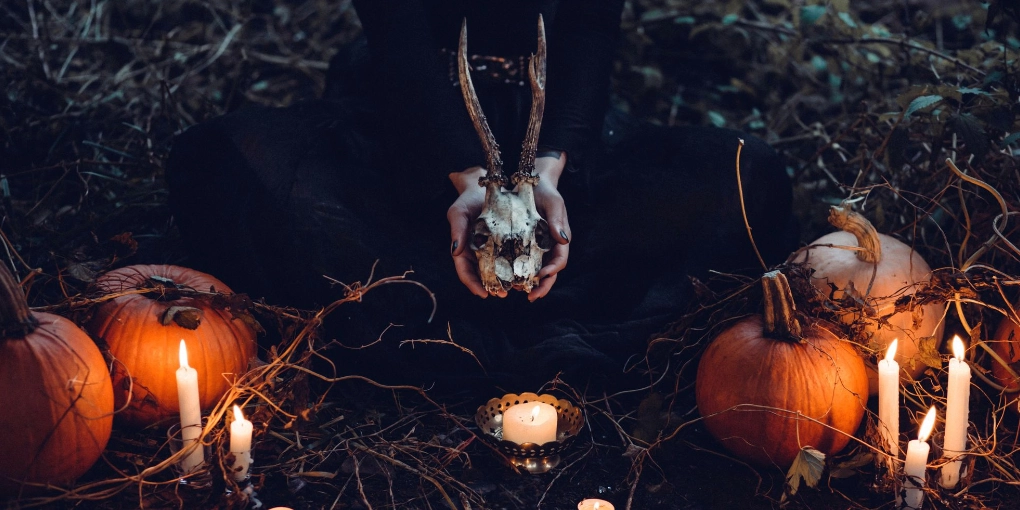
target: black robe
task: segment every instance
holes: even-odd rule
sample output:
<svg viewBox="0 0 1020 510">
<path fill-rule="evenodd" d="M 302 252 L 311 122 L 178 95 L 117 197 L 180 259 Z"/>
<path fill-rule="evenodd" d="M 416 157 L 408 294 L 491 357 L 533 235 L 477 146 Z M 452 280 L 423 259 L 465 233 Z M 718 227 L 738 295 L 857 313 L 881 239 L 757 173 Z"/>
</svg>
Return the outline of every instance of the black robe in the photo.
<svg viewBox="0 0 1020 510">
<path fill-rule="evenodd" d="M 439 308 L 429 324 L 432 303 L 427 294 L 409 285 L 391 285 L 372 292 L 360 303 L 342 306 L 327 323 L 327 335 L 349 346 L 370 343 L 391 324 L 378 345 L 362 351 L 336 350 L 341 369 L 404 382 L 475 378 L 528 390 L 560 372 L 567 380 L 620 374 L 628 359 L 643 352 L 646 340 L 688 306 L 693 296 L 688 277 L 710 270 L 760 272 L 742 219 L 734 166 L 739 137 L 745 139 L 741 168 L 747 211 L 758 248 L 769 263 L 782 260 L 792 247 L 790 224 L 791 187 L 782 158 L 762 141 L 731 130 L 702 127 L 662 127 L 640 122 L 605 107 L 621 2 L 568 1 L 552 2 L 356 1 L 367 39 L 342 49 L 332 63 L 325 97 L 284 108 L 249 107 L 188 129 L 176 140 L 167 167 L 171 206 L 196 268 L 208 271 L 240 291 L 280 304 L 308 307 L 324 304 L 344 294 L 339 282 L 364 281 L 375 267 L 375 278 L 407 272 L 434 292 Z M 458 281 L 449 252 L 450 234 L 445 212 L 457 196 L 446 175 L 485 161 L 442 48 L 454 49 L 462 18 L 468 17 L 469 53 L 510 57 L 534 51 L 537 13 L 545 15 L 549 40 L 548 98 L 540 145 L 567 151 L 569 166 L 559 182 L 572 227 L 570 259 L 549 295 L 531 304 L 517 291 L 505 299 L 478 299 Z M 516 84 L 489 83 L 480 75 L 476 82 L 482 106 L 512 172 L 527 118 L 530 88 Z M 448 329 L 453 341 L 471 349 L 483 367 L 459 350 L 434 344 L 397 347 L 406 338 L 447 338 Z"/>
</svg>

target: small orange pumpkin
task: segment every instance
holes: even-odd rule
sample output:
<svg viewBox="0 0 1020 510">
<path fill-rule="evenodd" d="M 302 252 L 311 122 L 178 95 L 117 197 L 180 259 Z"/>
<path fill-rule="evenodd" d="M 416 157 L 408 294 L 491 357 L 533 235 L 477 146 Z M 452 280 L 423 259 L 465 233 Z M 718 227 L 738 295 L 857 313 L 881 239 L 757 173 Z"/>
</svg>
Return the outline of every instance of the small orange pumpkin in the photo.
<svg viewBox="0 0 1020 510">
<path fill-rule="evenodd" d="M 837 453 L 846 446 L 862 420 L 868 400 L 868 380 L 863 360 L 850 343 L 836 334 L 838 329 L 822 321 L 811 321 L 802 326 L 793 316 L 793 301 L 787 278 L 777 270 L 762 277 L 765 294 L 765 314 L 751 316 L 739 321 L 716 336 L 703 354 L 699 364 L 696 379 L 696 401 L 708 431 L 730 451 L 741 458 L 759 465 L 789 468 L 803 446 L 810 446 L 827 454 Z"/>
<path fill-rule="evenodd" d="M 60 316 L 30 311 L 21 287 L 4 266 L 0 272 L 0 425 L 0 495 L 15 496 L 23 489 L 22 483 L 66 485 L 72 482 L 88 470 L 103 453 L 111 434 L 114 410 L 113 391 L 108 369 L 102 354 L 89 336 L 72 322 Z"/>
<path fill-rule="evenodd" d="M 200 402 L 203 409 L 212 407 L 231 386 L 234 380 L 245 372 L 256 351 L 256 331 L 240 310 L 231 310 L 227 300 L 213 298 L 232 294 L 230 288 L 210 275 L 184 267 L 169 265 L 134 265 L 108 272 L 98 278 L 94 285 L 105 295 L 120 294 L 98 306 L 87 326 L 89 332 L 107 343 L 114 360 L 113 380 L 117 408 L 121 409 L 130 397 L 130 405 L 118 414 L 118 421 L 131 426 L 146 426 L 179 414 L 176 377 L 181 339 L 187 344 L 190 365 L 198 371 Z M 183 295 L 182 288 L 211 294 L 207 295 Z"/>
<path fill-rule="evenodd" d="M 1010 367 L 1015 372 L 1020 374 L 1020 326 L 1008 316 L 1002 319 L 991 342 L 995 353 L 999 355 Z M 996 381 L 1003 385 L 1005 392 L 1012 393 L 1020 391 L 1020 378 L 1015 377 L 1008 369 L 997 361 L 992 360 L 992 374 Z M 1013 309 L 1020 313 L 1020 302 Z"/>
</svg>

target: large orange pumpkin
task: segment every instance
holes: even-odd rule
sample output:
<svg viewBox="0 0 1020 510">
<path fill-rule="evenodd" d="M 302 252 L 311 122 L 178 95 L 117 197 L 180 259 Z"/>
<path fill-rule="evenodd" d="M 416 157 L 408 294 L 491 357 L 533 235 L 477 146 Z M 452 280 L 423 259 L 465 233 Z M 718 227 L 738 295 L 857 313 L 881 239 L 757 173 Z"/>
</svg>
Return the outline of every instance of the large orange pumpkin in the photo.
<svg viewBox="0 0 1020 510">
<path fill-rule="evenodd" d="M 69 320 L 52 314 L 30 312 L 23 291 L 4 266 L 0 271 L 0 396 L 0 436 L 0 495 L 13 496 L 24 490 L 23 483 L 66 485 L 74 481 L 93 465 L 105 449 L 111 433 L 114 409 L 112 384 L 103 355 L 88 335 Z"/>
<path fill-rule="evenodd" d="M 945 303 L 931 303 L 914 307 L 910 310 L 895 311 L 897 299 L 913 295 L 919 287 L 930 280 L 931 268 L 914 249 L 893 237 L 878 233 L 867 219 L 848 208 L 833 206 L 830 210 L 829 222 L 843 230 L 824 235 L 790 257 L 793 262 L 808 264 L 814 271 L 813 285 L 826 295 L 833 293 L 835 299 L 852 298 L 851 286 L 873 313 L 848 312 L 841 315 L 841 320 L 848 324 L 856 322 L 863 323 L 862 336 L 856 340 L 882 357 L 891 341 L 898 338 L 896 358 L 905 376 L 916 379 L 926 367 L 920 353 L 922 338 L 934 336 L 936 343 L 942 338 Z M 871 390 L 877 392 L 877 368 L 869 365 L 868 372 Z"/>
<path fill-rule="evenodd" d="M 762 280 L 766 294 L 764 315 L 754 315 L 739 321 L 715 337 L 700 359 L 696 380 L 696 401 L 708 431 L 736 456 L 761 466 L 777 466 L 785 470 L 791 465 L 802 447 L 810 446 L 827 454 L 837 453 L 846 446 L 862 420 L 868 400 L 868 381 L 863 360 L 851 344 L 836 333 L 836 327 L 821 321 L 810 321 L 803 325 L 794 319 L 792 297 L 785 276 L 777 271 L 765 275 Z"/>
<path fill-rule="evenodd" d="M 87 326 L 89 332 L 106 342 L 114 359 L 113 378 L 117 408 L 121 409 L 130 397 L 130 405 L 116 416 L 119 422 L 135 426 L 149 425 L 179 414 L 176 374 L 179 365 L 179 348 L 182 338 L 187 344 L 189 363 L 198 372 L 200 400 L 203 409 L 212 407 L 231 386 L 234 380 L 245 372 L 256 351 L 255 330 L 244 318 L 240 310 L 231 310 L 226 300 L 216 300 L 214 295 L 185 295 L 178 289 L 188 289 L 205 293 L 231 294 L 231 290 L 219 280 L 207 274 L 183 267 L 168 265 L 134 265 L 108 272 L 98 278 L 95 285 L 105 295 L 119 295 L 99 305 Z"/>
</svg>

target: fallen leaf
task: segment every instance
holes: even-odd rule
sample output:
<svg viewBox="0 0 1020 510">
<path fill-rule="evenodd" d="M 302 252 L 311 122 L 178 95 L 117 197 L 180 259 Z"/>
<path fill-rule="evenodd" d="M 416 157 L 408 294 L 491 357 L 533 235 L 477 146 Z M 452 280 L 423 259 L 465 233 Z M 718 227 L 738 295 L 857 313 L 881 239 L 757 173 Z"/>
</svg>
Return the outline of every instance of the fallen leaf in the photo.
<svg viewBox="0 0 1020 510">
<path fill-rule="evenodd" d="M 201 322 L 202 312 L 199 308 L 183 306 L 170 306 L 161 317 L 161 325 L 168 326 L 172 322 L 187 329 L 193 330 L 198 328 Z"/>
<path fill-rule="evenodd" d="M 860 473 L 859 468 L 871 464 L 874 458 L 873 453 L 861 452 L 856 455 L 851 459 L 838 463 L 830 469 L 830 478 L 840 479 L 855 476 Z"/>
<path fill-rule="evenodd" d="M 785 501 L 788 496 L 792 496 L 796 494 L 802 481 L 809 487 L 816 487 L 824 470 L 826 455 L 810 446 L 804 446 L 801 449 L 787 473 L 786 481 L 787 487 L 781 499 L 781 503 Z"/>
<path fill-rule="evenodd" d="M 933 368 L 942 368 L 942 359 L 938 349 L 937 340 L 934 336 L 929 336 L 927 337 L 921 337 L 918 342 L 918 352 L 920 361 L 926 365 Z"/>
</svg>

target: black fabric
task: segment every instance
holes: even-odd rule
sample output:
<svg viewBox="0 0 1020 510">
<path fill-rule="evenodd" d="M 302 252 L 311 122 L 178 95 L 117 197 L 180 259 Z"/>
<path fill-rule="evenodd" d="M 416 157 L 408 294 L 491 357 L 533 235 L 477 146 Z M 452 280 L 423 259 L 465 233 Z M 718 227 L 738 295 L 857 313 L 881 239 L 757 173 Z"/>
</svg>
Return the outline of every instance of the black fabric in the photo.
<svg viewBox="0 0 1020 510">
<path fill-rule="evenodd" d="M 486 162 L 458 89 L 450 83 L 448 62 L 440 55 L 440 49 L 456 50 L 462 20 L 468 20 L 468 53 L 505 57 L 528 56 L 536 51 L 538 13 L 544 14 L 548 43 L 548 84 L 546 108 L 539 142 L 541 146 L 567 151 L 571 164 L 581 163 L 598 135 L 606 103 L 613 54 L 618 38 L 623 0 L 525 0 L 510 2 L 499 0 L 455 0 L 437 1 L 415 0 L 355 0 L 355 7 L 362 22 L 376 73 L 376 94 L 384 116 L 391 120 L 387 127 L 390 154 L 411 150 L 417 157 L 435 162 L 427 171 L 441 176 Z M 514 143 L 497 138 L 502 146 L 512 148 L 522 137 L 510 136 Z"/>
<path fill-rule="evenodd" d="M 346 283 L 366 280 L 374 265 L 376 278 L 405 272 L 435 293 L 439 308 L 432 324 L 426 322 L 432 305 L 426 293 L 410 285 L 390 285 L 367 294 L 363 302 L 342 306 L 329 321 L 327 334 L 347 345 L 363 345 L 383 334 L 384 341 L 364 351 L 337 350 L 337 358 L 348 371 L 417 382 L 474 377 L 506 384 L 536 384 L 558 373 L 584 378 L 586 374 L 620 374 L 628 357 L 643 351 L 644 341 L 689 304 L 693 294 L 686 276 L 712 269 L 728 271 L 757 265 L 745 232 L 736 191 L 734 159 L 739 132 L 701 127 L 666 128 L 639 123 L 601 159 L 605 164 L 597 170 L 561 181 L 573 228 L 570 261 L 549 296 L 529 304 L 522 293 L 482 300 L 470 294 L 457 279 L 450 256 L 445 211 L 455 198 L 454 190 L 435 196 L 408 195 L 412 186 L 389 181 L 372 160 L 371 116 L 354 107 L 362 102 L 314 101 L 283 109 L 249 108 L 188 130 L 176 141 L 168 164 L 171 204 L 196 266 L 221 278 L 236 290 L 280 304 L 312 307 L 342 296 L 344 289 L 323 276 Z M 779 262 L 789 251 L 790 186 L 780 157 L 761 141 L 745 136 L 742 164 L 746 203 L 758 246 L 770 263 Z M 483 366 L 452 347 L 429 344 L 397 346 L 403 339 L 446 338 L 448 325 L 454 341 L 472 350 Z"/>
<path fill-rule="evenodd" d="M 557 374 L 574 383 L 621 377 L 627 360 L 644 352 L 645 341 L 689 306 L 694 295 L 688 277 L 712 270 L 760 272 L 743 223 L 735 176 L 735 156 L 739 138 L 745 138 L 741 167 L 746 206 L 757 245 L 768 263 L 780 262 L 793 247 L 790 225 L 791 188 L 782 159 L 763 142 L 735 131 L 703 127 L 663 127 L 635 121 L 618 112 L 608 112 L 602 138 L 590 132 L 604 121 L 578 121 L 604 101 L 605 88 L 570 81 L 555 101 L 552 68 L 549 77 L 549 113 L 565 102 L 563 130 L 588 147 L 584 165 L 571 165 L 559 181 L 572 227 L 570 259 L 549 295 L 532 304 L 518 291 L 505 298 L 477 299 L 458 281 L 449 252 L 449 228 L 445 213 L 457 196 L 447 178 L 449 159 L 478 149 L 476 134 L 455 134 L 467 116 L 456 88 L 387 62 L 415 62 L 438 66 L 431 49 L 421 52 L 386 31 L 403 29 L 408 38 L 431 37 L 422 20 L 437 15 L 431 2 L 357 2 L 368 39 L 343 48 L 330 65 L 326 98 L 283 108 L 250 107 L 188 129 L 175 141 L 167 166 L 171 206 L 196 268 L 216 275 L 236 290 L 273 303 L 307 308 L 324 305 L 344 294 L 342 283 L 364 282 L 373 270 L 376 278 L 405 273 L 434 293 L 438 307 L 433 322 L 427 321 L 433 305 L 427 293 L 412 285 L 388 285 L 368 293 L 362 302 L 343 305 L 327 321 L 326 337 L 348 347 L 383 340 L 366 349 L 335 348 L 331 354 L 341 372 L 370 375 L 388 382 L 494 383 L 515 392 L 533 388 Z M 509 168 L 515 167 L 530 105 L 527 88 L 479 85 L 478 94 Z M 604 62 L 611 59 L 602 50 L 613 2 L 563 2 L 550 13 L 550 61 L 554 37 L 570 39 L 566 24 L 575 14 L 594 34 L 578 34 L 576 52 L 590 45 Z M 473 356 L 444 344 L 400 342 L 409 339 L 448 338 L 473 352 Z M 395 128 L 397 110 L 419 108 Z M 609 72 L 591 61 L 578 74 Z M 403 104 L 389 101 L 403 87 L 411 87 Z M 551 9 L 550 2 L 522 2 L 528 9 Z M 571 107 L 568 92 L 582 98 Z"/>
</svg>

